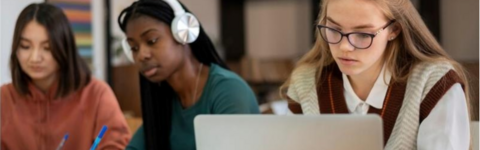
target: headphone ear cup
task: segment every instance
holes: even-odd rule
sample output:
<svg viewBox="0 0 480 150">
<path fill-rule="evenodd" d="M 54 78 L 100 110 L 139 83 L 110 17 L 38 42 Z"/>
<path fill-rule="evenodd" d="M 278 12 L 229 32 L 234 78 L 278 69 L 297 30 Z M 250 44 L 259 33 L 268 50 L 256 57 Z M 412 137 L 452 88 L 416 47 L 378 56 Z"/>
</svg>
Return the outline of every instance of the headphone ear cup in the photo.
<svg viewBox="0 0 480 150">
<path fill-rule="evenodd" d="M 121 41 L 122 47 L 123 52 L 124 52 L 127 57 L 128 60 L 133 63 L 134 61 L 130 45 L 129 44 L 126 39 L 126 38 Z"/>
<path fill-rule="evenodd" d="M 200 26 L 199 22 L 195 16 L 190 13 L 185 13 L 185 14 L 175 17 L 173 21 L 171 26 L 172 34 L 177 42 L 181 43 L 182 44 L 188 44 L 193 42 L 198 38 L 200 30 Z"/>
</svg>

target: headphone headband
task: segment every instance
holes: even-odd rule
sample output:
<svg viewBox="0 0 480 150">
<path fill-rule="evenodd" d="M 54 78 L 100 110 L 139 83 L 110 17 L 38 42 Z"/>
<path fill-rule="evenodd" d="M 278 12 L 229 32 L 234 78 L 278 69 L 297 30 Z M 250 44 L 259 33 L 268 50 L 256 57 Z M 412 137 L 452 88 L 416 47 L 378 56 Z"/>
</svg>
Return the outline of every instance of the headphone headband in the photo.
<svg viewBox="0 0 480 150">
<path fill-rule="evenodd" d="M 163 0 L 170 5 L 174 12 L 176 18 L 177 17 L 185 13 L 185 11 L 182 7 L 180 3 L 179 4 L 178 0 Z"/>
</svg>

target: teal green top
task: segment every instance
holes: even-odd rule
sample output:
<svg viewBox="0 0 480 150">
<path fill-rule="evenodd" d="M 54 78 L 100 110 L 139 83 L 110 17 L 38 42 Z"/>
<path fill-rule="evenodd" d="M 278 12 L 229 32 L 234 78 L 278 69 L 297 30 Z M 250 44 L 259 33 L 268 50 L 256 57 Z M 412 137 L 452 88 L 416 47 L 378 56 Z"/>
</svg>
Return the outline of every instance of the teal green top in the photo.
<svg viewBox="0 0 480 150">
<path fill-rule="evenodd" d="M 192 106 L 186 109 L 183 109 L 181 104 L 178 99 L 173 100 L 172 119 L 172 128 L 170 136 L 170 144 L 172 150 L 195 150 L 196 148 L 194 130 L 194 124 L 193 122 L 195 117 L 200 114 L 259 114 L 259 108 L 255 95 L 246 82 L 236 74 L 215 64 L 211 64 L 208 78 L 202 94 L 199 100 Z M 136 132 L 130 142 L 126 149 L 129 150 L 144 150 L 145 149 L 144 129 L 142 124 Z"/>
</svg>

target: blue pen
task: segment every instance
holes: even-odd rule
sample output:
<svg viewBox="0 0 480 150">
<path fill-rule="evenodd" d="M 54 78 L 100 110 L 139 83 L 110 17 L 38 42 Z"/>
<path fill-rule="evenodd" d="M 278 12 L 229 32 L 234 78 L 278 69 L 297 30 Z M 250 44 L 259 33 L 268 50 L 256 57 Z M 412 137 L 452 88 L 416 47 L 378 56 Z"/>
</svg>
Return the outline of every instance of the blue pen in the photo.
<svg viewBox="0 0 480 150">
<path fill-rule="evenodd" d="M 95 150 L 98 145 L 99 144 L 107 129 L 107 127 L 105 124 L 100 131 L 99 135 L 98 135 L 90 149 L 91 150 Z"/>
<path fill-rule="evenodd" d="M 66 133 L 63 138 L 56 150 L 61 150 L 69 136 L 69 133 Z"/>
</svg>

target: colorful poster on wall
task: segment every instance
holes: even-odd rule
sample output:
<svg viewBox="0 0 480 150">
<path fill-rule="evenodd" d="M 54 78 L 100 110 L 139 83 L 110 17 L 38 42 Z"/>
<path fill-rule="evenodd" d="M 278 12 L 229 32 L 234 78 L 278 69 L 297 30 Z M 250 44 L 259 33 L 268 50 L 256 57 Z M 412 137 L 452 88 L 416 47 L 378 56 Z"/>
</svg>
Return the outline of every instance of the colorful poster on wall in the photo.
<svg viewBox="0 0 480 150">
<path fill-rule="evenodd" d="M 61 8 L 64 12 L 69 20 L 73 30 L 75 36 L 77 47 L 81 56 L 85 59 L 91 69 L 92 67 L 93 58 L 92 37 L 92 17 L 91 4 L 91 0 L 48 0 L 47 2 Z"/>
</svg>

